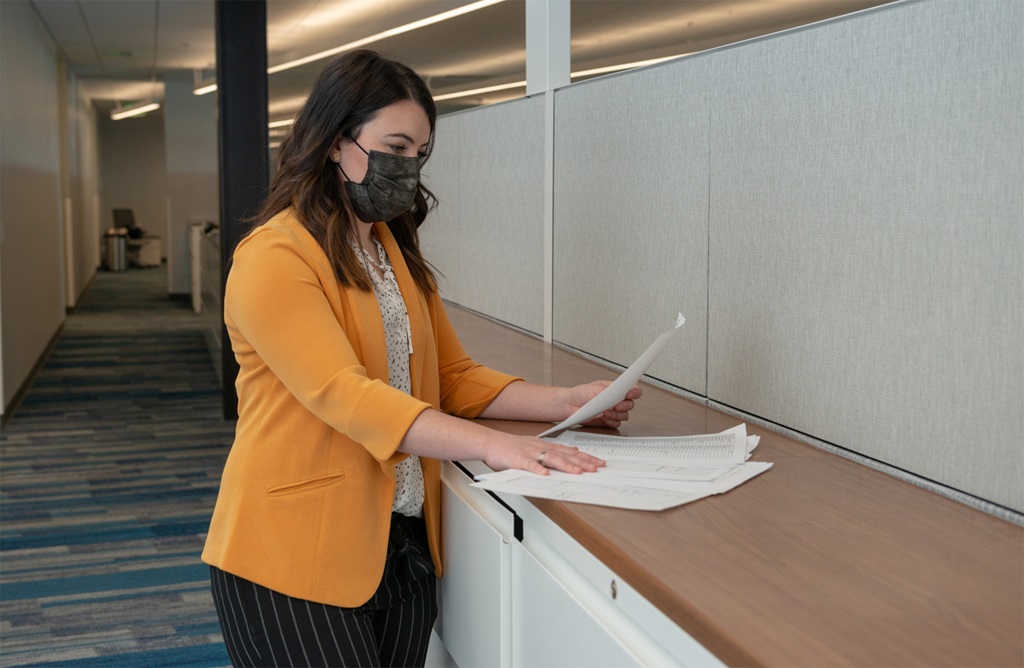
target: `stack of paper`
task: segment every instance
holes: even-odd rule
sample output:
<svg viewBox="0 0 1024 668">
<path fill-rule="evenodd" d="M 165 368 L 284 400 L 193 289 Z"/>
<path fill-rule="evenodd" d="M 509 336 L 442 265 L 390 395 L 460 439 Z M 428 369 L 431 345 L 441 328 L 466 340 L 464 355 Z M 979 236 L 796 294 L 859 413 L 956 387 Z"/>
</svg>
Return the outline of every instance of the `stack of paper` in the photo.
<svg viewBox="0 0 1024 668">
<path fill-rule="evenodd" d="M 643 438 L 606 436 L 577 432 L 564 432 L 553 441 L 572 446 L 606 460 L 607 464 L 597 472 L 577 475 L 553 471 L 544 476 L 514 469 L 477 476 L 474 486 L 495 491 L 566 501 L 644 510 L 663 510 L 712 495 L 724 493 L 772 467 L 772 463 L 747 461 L 760 438 L 756 436 L 747 436 L 745 424 L 741 424 L 722 433 L 692 436 Z"/>
</svg>

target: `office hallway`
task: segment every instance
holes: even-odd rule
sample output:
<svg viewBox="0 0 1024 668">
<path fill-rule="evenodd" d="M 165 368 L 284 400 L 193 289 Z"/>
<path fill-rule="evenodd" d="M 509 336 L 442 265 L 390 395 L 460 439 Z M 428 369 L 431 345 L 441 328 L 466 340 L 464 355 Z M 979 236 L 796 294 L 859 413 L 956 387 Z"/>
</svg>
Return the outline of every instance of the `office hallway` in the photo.
<svg viewBox="0 0 1024 668">
<path fill-rule="evenodd" d="M 165 268 L 159 268 L 99 273 L 77 309 L 68 318 L 56 346 L 0 436 L 0 666 L 215 666 L 228 664 L 209 591 L 208 570 L 199 559 L 224 459 L 231 441 L 234 424 L 221 419 L 220 389 L 199 322 L 186 303 L 167 299 Z"/>
</svg>

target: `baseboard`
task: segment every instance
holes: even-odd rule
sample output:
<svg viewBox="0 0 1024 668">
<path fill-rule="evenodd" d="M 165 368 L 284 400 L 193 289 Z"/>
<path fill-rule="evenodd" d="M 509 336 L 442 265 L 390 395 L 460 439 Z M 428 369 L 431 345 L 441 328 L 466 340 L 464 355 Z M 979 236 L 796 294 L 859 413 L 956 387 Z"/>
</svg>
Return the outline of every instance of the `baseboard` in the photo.
<svg viewBox="0 0 1024 668">
<path fill-rule="evenodd" d="M 65 310 L 66 315 L 70 315 L 74 313 L 81 301 L 84 295 L 87 293 L 94 283 L 98 272 L 101 269 L 96 268 L 84 288 L 76 295 L 75 305 L 66 307 Z"/>
<path fill-rule="evenodd" d="M 4 412 L 0 419 L 0 430 L 6 427 L 8 421 L 12 418 L 21 402 L 41 369 L 52 353 L 60 336 L 63 333 L 64 323 L 61 324 L 51 339 L 22 384 L 14 394 L 12 398 L 4 408 Z"/>
</svg>

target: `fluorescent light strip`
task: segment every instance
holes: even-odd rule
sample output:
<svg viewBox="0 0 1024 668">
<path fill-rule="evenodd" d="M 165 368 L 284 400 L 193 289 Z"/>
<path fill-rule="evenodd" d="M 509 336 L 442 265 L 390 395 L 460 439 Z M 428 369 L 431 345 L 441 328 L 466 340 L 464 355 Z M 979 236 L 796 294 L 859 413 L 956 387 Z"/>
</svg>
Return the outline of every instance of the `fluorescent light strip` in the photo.
<svg viewBox="0 0 1024 668">
<path fill-rule="evenodd" d="M 198 96 L 207 94 L 213 92 L 217 89 L 217 83 L 211 83 L 196 88 L 193 90 L 193 94 Z"/>
<path fill-rule="evenodd" d="M 620 65 L 611 66 L 576 72 L 571 74 L 571 78 L 609 73 L 646 66 L 655 64 L 683 56 L 689 54 L 680 54 L 680 55 L 664 57 Z"/>
<path fill-rule="evenodd" d="M 599 68 L 571 73 L 571 78 L 596 75 L 626 70 L 655 64 L 680 57 L 687 54 L 681 54 L 676 56 L 665 57 L 630 63 Z M 432 97 L 435 102 L 482 94 L 526 86 L 527 81 L 510 83 L 440 95 Z"/>
<path fill-rule="evenodd" d="M 268 123 L 268 128 L 273 128 L 282 127 L 293 124 L 294 119 L 289 119 L 285 120 L 275 121 Z"/>
<path fill-rule="evenodd" d="M 527 81 L 520 81 L 511 83 L 497 85 L 452 93 L 435 96 L 433 98 L 434 102 L 481 94 L 522 87 L 526 86 Z"/>
<path fill-rule="evenodd" d="M 500 3 L 505 0 L 482 0 L 477 2 L 388 30 L 327 50 L 268 68 L 268 74 L 271 74 L 296 67 L 380 40 L 424 27 Z"/>
<path fill-rule="evenodd" d="M 157 102 L 152 102 L 150 103 L 122 110 L 115 110 L 111 112 L 111 120 L 119 120 L 139 115 L 159 109 L 161 105 Z"/>
<path fill-rule="evenodd" d="M 357 48 L 378 41 L 437 23 L 485 8 L 506 0 L 480 0 L 480 1 L 391 29 L 330 49 L 298 59 L 277 65 L 268 68 L 267 73 L 271 74 L 293 68 L 323 59 L 351 49 Z M 194 94 L 199 95 L 217 90 L 215 83 L 202 89 L 195 89 Z"/>
</svg>

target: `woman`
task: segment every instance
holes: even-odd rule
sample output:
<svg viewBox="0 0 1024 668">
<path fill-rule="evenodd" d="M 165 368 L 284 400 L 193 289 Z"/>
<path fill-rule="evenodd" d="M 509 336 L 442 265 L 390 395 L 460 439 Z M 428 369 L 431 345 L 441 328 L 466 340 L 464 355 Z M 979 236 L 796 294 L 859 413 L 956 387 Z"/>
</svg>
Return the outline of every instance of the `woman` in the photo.
<svg viewBox="0 0 1024 668">
<path fill-rule="evenodd" d="M 224 318 L 238 363 L 239 419 L 202 559 L 211 566 L 214 597 L 231 661 L 237 665 L 422 665 L 436 612 L 435 577 L 441 575 L 439 511 L 441 459 L 484 460 L 492 469 L 518 468 L 546 475 L 548 468 L 575 473 L 593 471 L 604 463 L 575 449 L 531 438 L 496 432 L 460 417 L 561 421 L 605 387 L 604 381 L 570 388 L 538 386 L 475 364 L 464 352 L 448 320 L 429 266 L 420 254 L 417 231 L 433 198 L 419 181 L 419 169 L 432 148 L 436 111 L 427 86 L 410 69 L 367 50 L 342 55 L 325 67 L 281 147 L 279 169 L 253 231 L 237 246 L 225 293 Z M 615 427 L 626 418 L 641 390 L 635 388 L 626 399 L 591 424 Z"/>
</svg>

